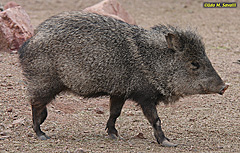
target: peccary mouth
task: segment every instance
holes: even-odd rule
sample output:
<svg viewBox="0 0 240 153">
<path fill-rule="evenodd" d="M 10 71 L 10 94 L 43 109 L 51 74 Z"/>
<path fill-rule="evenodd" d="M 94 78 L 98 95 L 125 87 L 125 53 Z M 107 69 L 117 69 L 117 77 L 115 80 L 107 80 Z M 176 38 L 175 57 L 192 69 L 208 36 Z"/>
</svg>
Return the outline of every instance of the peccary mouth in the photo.
<svg viewBox="0 0 240 153">
<path fill-rule="evenodd" d="M 219 92 L 220 95 L 223 95 L 226 90 L 228 89 L 229 85 L 227 84 L 225 84 Z"/>
</svg>

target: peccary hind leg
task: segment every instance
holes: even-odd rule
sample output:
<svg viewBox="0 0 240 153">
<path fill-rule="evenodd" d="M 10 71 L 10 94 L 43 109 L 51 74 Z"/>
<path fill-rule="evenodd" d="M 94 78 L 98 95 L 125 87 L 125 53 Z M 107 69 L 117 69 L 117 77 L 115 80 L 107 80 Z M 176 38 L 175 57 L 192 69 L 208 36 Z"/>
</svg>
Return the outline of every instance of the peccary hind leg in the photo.
<svg viewBox="0 0 240 153">
<path fill-rule="evenodd" d="M 106 127 L 108 134 L 110 137 L 110 138 L 114 139 L 118 137 L 118 132 L 115 127 L 115 123 L 117 118 L 120 116 L 122 108 L 125 102 L 124 98 L 116 96 L 111 96 L 110 99 L 110 116 L 107 122 L 107 126 Z"/>
<path fill-rule="evenodd" d="M 50 76 L 46 77 L 46 75 L 44 79 L 44 77 L 32 80 L 29 84 L 29 93 L 31 97 L 30 101 L 31 103 L 32 109 L 33 129 L 40 140 L 46 140 L 50 138 L 45 134 L 45 133 L 41 131 L 40 125 L 44 122 L 47 116 L 47 110 L 46 105 L 52 101 L 55 97 L 58 94 L 66 89 L 59 80 L 53 77 Z M 35 83 L 33 84 L 31 83 L 35 81 Z"/>
<path fill-rule="evenodd" d="M 152 126 L 154 131 L 154 135 L 158 143 L 162 145 L 162 146 L 169 147 L 175 147 L 178 145 L 170 142 L 169 143 L 169 139 L 165 137 L 165 136 L 162 130 L 161 125 L 161 121 L 158 116 L 155 104 L 147 103 L 145 104 L 141 104 L 141 108 L 142 108 L 144 114 Z"/>
<path fill-rule="evenodd" d="M 40 140 L 46 140 L 50 138 L 43 132 L 42 131 L 40 128 L 40 126 L 44 121 L 47 117 L 47 109 L 46 105 L 52 100 L 50 99 L 40 99 L 42 100 L 38 99 L 40 100 L 33 100 L 31 101 L 32 107 L 32 113 L 33 125 L 33 129 L 35 132 L 37 136 Z"/>
<path fill-rule="evenodd" d="M 33 128 L 38 138 L 42 140 L 46 140 L 50 138 L 45 134 L 45 133 L 41 131 L 40 126 L 43 123 L 47 116 L 47 110 L 46 105 L 39 105 L 41 106 L 32 105 L 32 110 L 33 124 Z"/>
</svg>

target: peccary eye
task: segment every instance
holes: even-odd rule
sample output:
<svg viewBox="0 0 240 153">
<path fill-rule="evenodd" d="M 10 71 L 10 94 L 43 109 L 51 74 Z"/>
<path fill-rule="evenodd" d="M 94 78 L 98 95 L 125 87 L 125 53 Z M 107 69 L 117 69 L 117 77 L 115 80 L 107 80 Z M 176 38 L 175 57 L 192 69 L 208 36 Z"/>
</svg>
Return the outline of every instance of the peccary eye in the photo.
<svg viewBox="0 0 240 153">
<path fill-rule="evenodd" d="M 199 69 L 200 65 L 199 63 L 195 62 L 191 62 L 191 69 L 195 71 L 195 70 Z"/>
</svg>

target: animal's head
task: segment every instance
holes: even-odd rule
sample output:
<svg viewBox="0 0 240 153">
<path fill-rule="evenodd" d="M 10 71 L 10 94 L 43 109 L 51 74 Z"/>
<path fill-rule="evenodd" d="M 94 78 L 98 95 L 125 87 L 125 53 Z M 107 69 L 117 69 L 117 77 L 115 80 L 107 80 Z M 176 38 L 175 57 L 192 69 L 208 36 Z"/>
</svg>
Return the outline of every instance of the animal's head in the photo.
<svg viewBox="0 0 240 153">
<path fill-rule="evenodd" d="M 173 58 L 169 64 L 170 74 L 168 80 L 168 86 L 172 88 L 173 92 L 182 96 L 186 95 L 201 94 L 205 94 L 216 93 L 223 94 L 228 87 L 222 80 L 217 73 L 213 67 L 205 52 L 205 48 L 203 43 L 201 37 L 191 30 L 182 30 L 176 27 L 160 25 L 152 28 L 152 29 L 165 35 L 166 42 L 168 50 L 171 50 L 173 54 Z"/>
</svg>

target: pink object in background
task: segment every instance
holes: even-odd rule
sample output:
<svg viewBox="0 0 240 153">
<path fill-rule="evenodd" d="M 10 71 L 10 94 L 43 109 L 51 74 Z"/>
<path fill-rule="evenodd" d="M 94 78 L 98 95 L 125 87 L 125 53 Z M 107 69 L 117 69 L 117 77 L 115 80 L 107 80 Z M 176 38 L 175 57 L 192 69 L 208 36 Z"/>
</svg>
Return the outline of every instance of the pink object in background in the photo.
<svg viewBox="0 0 240 153">
<path fill-rule="evenodd" d="M 7 10 L 5 9 L 16 7 L 21 5 L 19 5 L 15 2 L 11 1 L 9 2 L 4 6 L 4 10 Z"/>
<path fill-rule="evenodd" d="M 14 4 L 14 7 L 5 7 L 9 9 L 7 9 L 1 12 L 0 13 L 0 50 L 4 51 L 8 51 L 15 50 L 19 49 L 22 44 L 28 39 L 33 36 L 34 30 L 30 22 L 30 19 L 28 15 L 22 7 L 17 5 L 16 7 Z"/>
<path fill-rule="evenodd" d="M 87 12 L 96 13 L 102 15 L 113 17 L 117 19 L 121 20 L 130 24 L 136 24 L 135 20 L 126 12 L 116 0 L 103 0 L 103 1 L 94 5 L 84 9 L 83 11 Z"/>
</svg>

